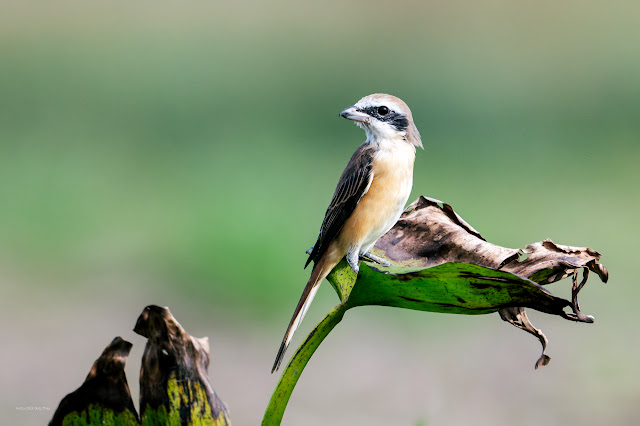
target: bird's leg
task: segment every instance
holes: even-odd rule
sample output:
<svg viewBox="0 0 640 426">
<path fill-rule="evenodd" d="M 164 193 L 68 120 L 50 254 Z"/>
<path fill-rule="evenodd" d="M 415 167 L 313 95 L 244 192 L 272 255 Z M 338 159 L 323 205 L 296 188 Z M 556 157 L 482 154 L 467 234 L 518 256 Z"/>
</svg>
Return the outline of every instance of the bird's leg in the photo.
<svg viewBox="0 0 640 426">
<path fill-rule="evenodd" d="M 359 247 L 351 247 L 348 252 L 346 258 L 347 261 L 349 265 L 357 275 L 359 271 Z"/>
<path fill-rule="evenodd" d="M 383 266 L 388 267 L 392 266 L 392 264 L 384 259 L 371 253 L 371 252 L 367 251 L 367 252 L 361 254 L 360 256 L 362 259 L 369 260 L 373 262 Z"/>
</svg>

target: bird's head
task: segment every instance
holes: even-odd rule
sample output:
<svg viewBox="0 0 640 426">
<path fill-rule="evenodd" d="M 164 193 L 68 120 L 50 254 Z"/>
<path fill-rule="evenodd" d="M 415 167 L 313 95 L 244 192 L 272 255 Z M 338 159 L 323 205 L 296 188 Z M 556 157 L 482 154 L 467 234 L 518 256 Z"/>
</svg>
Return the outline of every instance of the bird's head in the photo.
<svg viewBox="0 0 640 426">
<path fill-rule="evenodd" d="M 343 117 L 353 121 L 367 132 L 367 140 L 394 139 L 400 138 L 415 146 L 423 147 L 420 135 L 414 123 L 410 109 L 405 102 L 394 96 L 386 94 L 372 94 L 361 99 L 354 105 L 343 110 L 340 114 Z"/>
</svg>

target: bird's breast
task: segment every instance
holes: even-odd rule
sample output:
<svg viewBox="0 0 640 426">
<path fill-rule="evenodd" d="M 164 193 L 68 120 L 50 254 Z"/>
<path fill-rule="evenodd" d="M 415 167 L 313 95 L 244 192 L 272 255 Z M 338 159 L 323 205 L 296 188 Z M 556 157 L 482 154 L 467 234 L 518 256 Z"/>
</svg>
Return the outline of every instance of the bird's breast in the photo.
<svg viewBox="0 0 640 426">
<path fill-rule="evenodd" d="M 413 167 L 415 156 L 415 149 L 406 143 L 402 143 L 389 149 L 381 149 L 375 154 L 372 164 L 373 179 L 367 193 L 363 195 L 352 215 L 346 223 L 342 233 L 345 239 L 357 242 L 366 250 L 395 224 L 402 212 L 412 189 Z"/>
</svg>

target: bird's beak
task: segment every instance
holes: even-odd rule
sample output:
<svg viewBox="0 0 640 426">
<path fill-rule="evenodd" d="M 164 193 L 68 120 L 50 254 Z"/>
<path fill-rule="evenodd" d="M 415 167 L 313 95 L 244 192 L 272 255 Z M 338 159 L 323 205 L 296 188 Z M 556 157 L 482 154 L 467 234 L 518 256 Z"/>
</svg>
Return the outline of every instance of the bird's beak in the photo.
<svg viewBox="0 0 640 426">
<path fill-rule="evenodd" d="M 368 121 L 369 117 L 370 116 L 357 110 L 357 109 L 354 105 L 343 110 L 340 114 L 340 116 L 353 121 L 359 122 L 363 122 Z"/>
</svg>

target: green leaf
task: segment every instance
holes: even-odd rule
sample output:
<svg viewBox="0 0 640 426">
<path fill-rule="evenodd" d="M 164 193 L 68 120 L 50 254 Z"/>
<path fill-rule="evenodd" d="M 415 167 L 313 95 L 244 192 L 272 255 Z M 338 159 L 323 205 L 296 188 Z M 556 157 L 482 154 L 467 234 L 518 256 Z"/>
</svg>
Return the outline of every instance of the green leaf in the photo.
<svg viewBox="0 0 640 426">
<path fill-rule="evenodd" d="M 417 271 L 413 268 L 393 268 L 393 274 L 386 268 L 375 269 L 362 263 L 357 281 L 346 303 L 349 308 L 357 306 L 372 305 L 379 305 L 433 312 L 474 315 L 493 313 L 504 307 L 521 306 L 530 307 L 547 313 L 558 314 L 569 302 L 554 296 L 538 284 L 510 273 L 465 263 L 447 263 L 431 268 L 425 268 Z"/>
<path fill-rule="evenodd" d="M 312 331 L 293 356 L 283 373 L 266 410 L 262 425 L 278 425 L 281 421 L 288 402 L 295 386 L 310 358 L 325 338 L 342 319 L 347 310 L 354 307 L 368 305 L 380 305 L 434 312 L 462 314 L 486 314 L 495 312 L 502 308 L 514 306 L 526 306 L 558 314 L 570 302 L 555 297 L 538 284 L 506 272 L 464 263 L 449 263 L 430 268 L 409 268 L 403 267 L 375 268 L 366 263 L 361 263 L 358 279 L 344 259 L 331 273 L 328 279 L 342 300 Z"/>
</svg>

